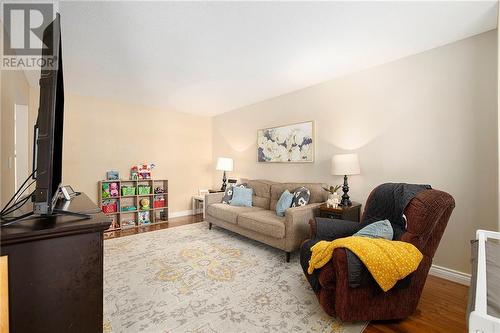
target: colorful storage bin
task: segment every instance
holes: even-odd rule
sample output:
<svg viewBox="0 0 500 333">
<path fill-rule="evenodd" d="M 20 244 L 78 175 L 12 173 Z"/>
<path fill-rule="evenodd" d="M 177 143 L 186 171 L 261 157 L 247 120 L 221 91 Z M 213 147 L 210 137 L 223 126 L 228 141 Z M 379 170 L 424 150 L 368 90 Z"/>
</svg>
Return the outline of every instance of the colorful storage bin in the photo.
<svg viewBox="0 0 500 333">
<path fill-rule="evenodd" d="M 117 212 L 117 203 L 115 202 L 103 202 L 102 207 L 102 211 L 105 213 L 112 213 Z"/>
<path fill-rule="evenodd" d="M 121 188 L 122 196 L 132 196 L 136 194 L 136 190 L 135 186 L 122 186 Z"/>
<path fill-rule="evenodd" d="M 137 210 L 137 207 L 135 206 L 123 206 L 121 210 L 123 212 L 133 211 Z"/>
<path fill-rule="evenodd" d="M 162 208 L 166 206 L 165 204 L 165 200 L 157 200 L 159 201 L 154 201 L 153 205 L 155 209 L 156 208 Z"/>
<path fill-rule="evenodd" d="M 138 187 L 138 194 L 141 195 L 146 195 L 151 193 L 151 188 L 150 186 L 140 185 Z"/>
</svg>

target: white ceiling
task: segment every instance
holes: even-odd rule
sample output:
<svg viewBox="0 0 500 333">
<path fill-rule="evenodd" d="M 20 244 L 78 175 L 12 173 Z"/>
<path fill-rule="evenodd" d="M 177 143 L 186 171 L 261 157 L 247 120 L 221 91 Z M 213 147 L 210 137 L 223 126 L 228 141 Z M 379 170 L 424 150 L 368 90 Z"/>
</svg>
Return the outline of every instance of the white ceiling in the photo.
<svg viewBox="0 0 500 333">
<path fill-rule="evenodd" d="M 61 2 L 65 91 L 91 96 L 110 98 L 120 101 L 203 115 L 215 115 L 312 85 L 355 71 L 417 53 L 495 28 L 497 24 L 497 1 L 446 2 L 442 1 L 409 2 L 126 2 Z M 36 74 L 30 73 L 30 83 L 37 85 Z"/>
</svg>

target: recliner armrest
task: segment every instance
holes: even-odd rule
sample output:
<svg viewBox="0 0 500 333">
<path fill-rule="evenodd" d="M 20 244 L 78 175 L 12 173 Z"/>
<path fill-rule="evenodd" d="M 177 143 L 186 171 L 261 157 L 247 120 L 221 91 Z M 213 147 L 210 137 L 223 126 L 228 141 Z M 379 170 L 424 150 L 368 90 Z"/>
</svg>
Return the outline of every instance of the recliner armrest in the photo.
<svg viewBox="0 0 500 333">
<path fill-rule="evenodd" d="M 319 218 L 315 218 L 314 235 L 311 237 L 323 240 L 331 241 L 335 239 L 340 238 L 351 236 L 355 233 L 360 230 L 363 225 L 361 223 L 352 221 L 335 219 L 325 218 L 317 217 Z"/>
<path fill-rule="evenodd" d="M 322 288 L 332 289 L 334 290 L 340 285 L 336 282 L 341 282 L 341 287 L 348 287 L 348 277 L 347 254 L 345 248 L 339 248 L 335 249 L 331 260 L 327 264 L 321 268 L 318 276 L 319 282 Z"/>
</svg>

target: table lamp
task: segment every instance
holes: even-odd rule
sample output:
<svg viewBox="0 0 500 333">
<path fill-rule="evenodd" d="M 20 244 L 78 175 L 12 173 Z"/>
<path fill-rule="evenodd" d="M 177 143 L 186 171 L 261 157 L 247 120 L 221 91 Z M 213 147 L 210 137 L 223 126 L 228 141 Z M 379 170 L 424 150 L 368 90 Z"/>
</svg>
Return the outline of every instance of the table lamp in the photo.
<svg viewBox="0 0 500 333">
<path fill-rule="evenodd" d="M 332 157 L 331 174 L 334 175 L 343 175 L 344 177 L 343 188 L 342 186 L 343 193 L 340 205 L 347 206 L 352 205 L 348 193 L 349 189 L 348 182 L 348 175 L 353 175 L 360 174 L 360 170 L 358 156 L 355 152 L 351 154 L 337 154 Z"/>
<path fill-rule="evenodd" d="M 221 191 L 225 191 L 227 178 L 226 177 L 226 171 L 233 171 L 233 160 L 230 158 L 223 157 L 219 157 L 217 161 L 216 170 L 223 171 L 223 177 L 222 182 Z"/>
</svg>

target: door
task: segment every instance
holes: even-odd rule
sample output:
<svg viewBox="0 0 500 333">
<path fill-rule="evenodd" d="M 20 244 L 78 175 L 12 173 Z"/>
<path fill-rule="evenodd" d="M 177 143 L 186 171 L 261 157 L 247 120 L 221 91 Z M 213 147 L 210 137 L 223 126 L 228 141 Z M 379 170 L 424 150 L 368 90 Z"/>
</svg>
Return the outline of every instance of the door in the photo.
<svg viewBox="0 0 500 333">
<path fill-rule="evenodd" d="M 15 130 L 14 149 L 14 155 L 16 190 L 17 191 L 29 175 L 29 160 L 28 156 L 29 146 L 28 121 L 28 109 L 27 105 L 15 104 L 14 113 Z"/>
</svg>

